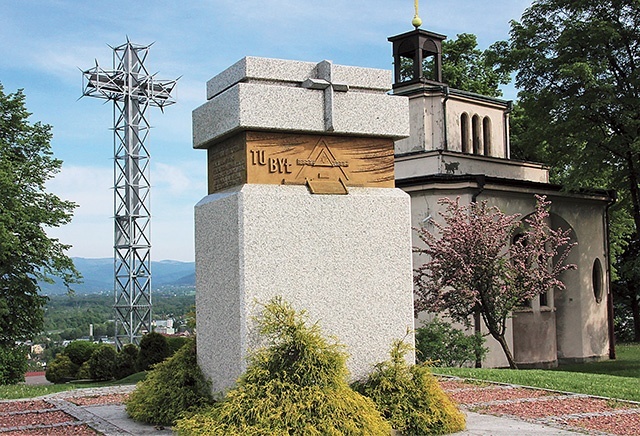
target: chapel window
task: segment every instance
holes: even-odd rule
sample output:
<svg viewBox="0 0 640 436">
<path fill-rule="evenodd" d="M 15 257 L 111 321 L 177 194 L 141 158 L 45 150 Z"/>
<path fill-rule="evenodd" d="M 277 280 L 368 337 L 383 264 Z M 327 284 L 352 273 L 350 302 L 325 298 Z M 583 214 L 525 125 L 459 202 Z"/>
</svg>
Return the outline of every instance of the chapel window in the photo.
<svg viewBox="0 0 640 436">
<path fill-rule="evenodd" d="M 602 265 L 599 259 L 596 258 L 593 265 L 592 272 L 592 283 L 594 295 L 597 303 L 601 303 L 603 296 L 603 272 Z"/>
<path fill-rule="evenodd" d="M 475 154 L 482 154 L 482 131 L 480 118 L 477 114 L 472 117 L 472 130 L 473 152 Z"/>
<path fill-rule="evenodd" d="M 461 121 L 461 135 L 462 153 L 471 153 L 470 125 L 470 121 L 468 113 L 462 113 L 460 123 Z"/>
<path fill-rule="evenodd" d="M 548 296 L 548 292 L 544 292 L 539 295 L 540 305 L 541 306 L 549 306 L 548 301 L 549 300 Z"/>
<path fill-rule="evenodd" d="M 489 117 L 485 116 L 483 120 L 483 134 L 484 156 L 490 156 L 491 154 L 492 143 L 491 142 L 491 121 Z"/>
</svg>

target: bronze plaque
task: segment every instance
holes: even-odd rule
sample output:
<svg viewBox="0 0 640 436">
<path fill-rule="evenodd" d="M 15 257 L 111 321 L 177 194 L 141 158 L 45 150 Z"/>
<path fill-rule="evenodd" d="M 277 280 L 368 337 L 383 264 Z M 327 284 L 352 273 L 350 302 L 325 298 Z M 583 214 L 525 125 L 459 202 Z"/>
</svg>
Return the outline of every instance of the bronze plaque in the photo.
<svg viewBox="0 0 640 436">
<path fill-rule="evenodd" d="M 245 132 L 213 146 L 209 151 L 209 193 L 216 192 L 242 183 L 263 184 L 297 184 L 309 186 L 311 192 L 330 194 L 346 193 L 347 187 L 394 187 L 394 140 L 381 138 L 368 138 L 322 135 L 304 135 L 281 133 L 255 132 Z"/>
<path fill-rule="evenodd" d="M 211 194 L 228 188 L 246 183 L 246 173 L 245 146 L 246 142 L 243 135 L 238 135 L 216 144 L 208 149 L 208 193 Z"/>
</svg>

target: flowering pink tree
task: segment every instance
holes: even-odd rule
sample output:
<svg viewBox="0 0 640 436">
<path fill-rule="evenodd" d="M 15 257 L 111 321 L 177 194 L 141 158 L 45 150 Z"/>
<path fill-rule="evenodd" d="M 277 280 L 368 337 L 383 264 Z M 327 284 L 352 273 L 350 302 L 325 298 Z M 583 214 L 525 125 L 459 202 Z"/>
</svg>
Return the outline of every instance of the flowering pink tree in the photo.
<svg viewBox="0 0 640 436">
<path fill-rule="evenodd" d="M 516 308 L 532 298 L 553 288 L 561 290 L 566 288 L 559 277 L 562 272 L 577 267 L 565 263 L 570 250 L 576 244 L 570 243 L 570 230 L 552 229 L 548 226 L 549 208 L 550 202 L 544 197 L 536 196 L 537 204 L 534 212 L 521 222 L 520 215 L 506 215 L 494 207 L 488 207 L 486 202 L 459 205 L 459 199 L 440 198 L 439 203 L 447 207 L 441 215 L 444 220 L 443 224 L 432 222 L 438 232 L 432 232 L 423 227 L 417 230 L 425 248 L 414 248 L 414 252 L 426 255 L 428 259 L 426 263 L 415 270 L 416 299 L 415 306 L 416 313 L 424 310 L 448 315 L 451 319 L 469 326 L 473 315 L 481 316 L 491 336 L 499 342 L 512 369 L 517 367 L 505 338 L 506 322 Z M 521 235 L 512 244 L 515 234 Z"/>
</svg>

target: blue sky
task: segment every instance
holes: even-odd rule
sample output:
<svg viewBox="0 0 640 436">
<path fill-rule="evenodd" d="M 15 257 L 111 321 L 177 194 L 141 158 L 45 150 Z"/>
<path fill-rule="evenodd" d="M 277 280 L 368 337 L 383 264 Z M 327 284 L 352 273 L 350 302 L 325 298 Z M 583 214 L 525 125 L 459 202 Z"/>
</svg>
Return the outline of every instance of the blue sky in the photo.
<svg viewBox="0 0 640 436">
<path fill-rule="evenodd" d="M 180 78 L 175 94 L 177 104 L 167 107 L 164 114 L 153 108 L 147 112 L 152 128 L 147 144 L 151 152 L 152 214 L 152 255 L 154 259 L 193 260 L 193 207 L 206 193 L 206 152 L 191 147 L 191 111 L 205 102 L 205 82 L 246 55 L 318 62 L 327 58 L 337 64 L 392 69 L 391 47 L 386 37 L 412 30 L 413 0 L 202 0 L 198 1 L 140 0 L 83 1 L 71 0 L 0 0 L 0 80 L 6 94 L 24 88 L 32 122 L 41 121 L 53 126 L 52 146 L 55 155 L 64 161 L 62 172 L 48 185 L 60 197 L 79 203 L 72 223 L 48 233 L 73 246 L 68 254 L 81 257 L 111 257 L 113 253 L 113 202 L 112 198 L 113 168 L 112 104 L 93 98 L 82 98 L 82 69 L 93 67 L 96 58 L 105 69 L 112 66 L 112 52 L 108 45 L 119 46 L 128 39 L 137 44 L 153 44 L 145 66 L 160 79 Z M 519 20 L 531 0 L 421 0 L 422 28 L 454 37 L 460 33 L 475 33 L 481 49 L 496 41 L 507 39 L 510 19 Z M 506 88 L 505 98 L 515 98 L 515 90 Z"/>
</svg>

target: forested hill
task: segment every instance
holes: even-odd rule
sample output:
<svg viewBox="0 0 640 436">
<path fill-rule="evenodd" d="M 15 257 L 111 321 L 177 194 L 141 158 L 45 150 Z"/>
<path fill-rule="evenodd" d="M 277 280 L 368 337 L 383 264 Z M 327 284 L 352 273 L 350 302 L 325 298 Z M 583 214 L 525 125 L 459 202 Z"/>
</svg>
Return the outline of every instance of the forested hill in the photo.
<svg viewBox="0 0 640 436">
<path fill-rule="evenodd" d="M 72 258 L 76 267 L 83 276 L 83 283 L 72 285 L 72 289 L 79 294 L 97 293 L 113 290 L 114 274 L 113 258 L 81 258 Z M 169 260 L 152 261 L 151 265 L 152 279 L 152 288 L 156 289 L 169 286 L 195 286 L 195 263 Z M 47 295 L 65 294 L 67 290 L 58 279 L 55 284 L 41 283 L 42 292 Z"/>
</svg>

